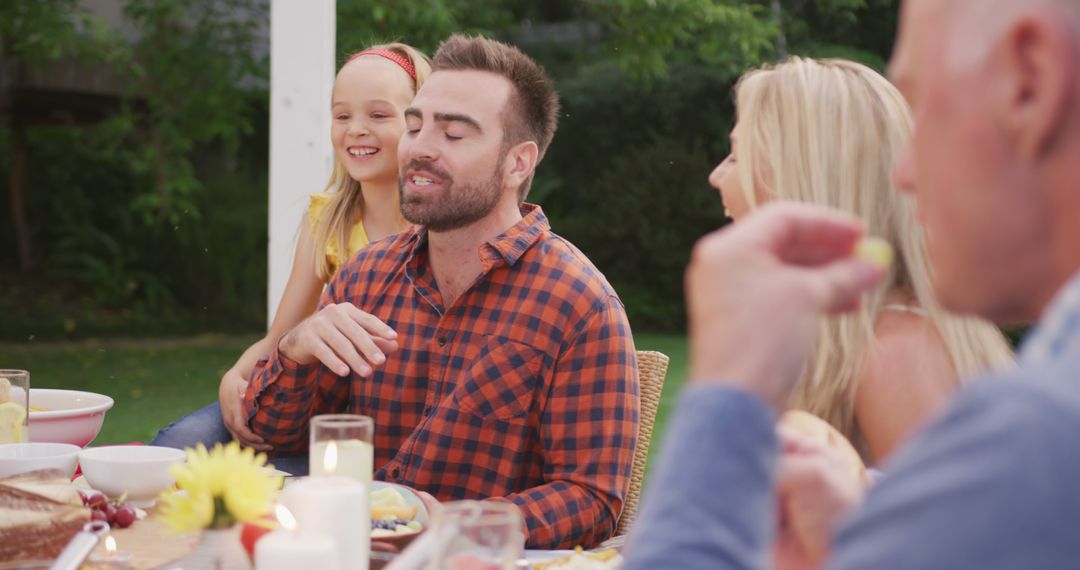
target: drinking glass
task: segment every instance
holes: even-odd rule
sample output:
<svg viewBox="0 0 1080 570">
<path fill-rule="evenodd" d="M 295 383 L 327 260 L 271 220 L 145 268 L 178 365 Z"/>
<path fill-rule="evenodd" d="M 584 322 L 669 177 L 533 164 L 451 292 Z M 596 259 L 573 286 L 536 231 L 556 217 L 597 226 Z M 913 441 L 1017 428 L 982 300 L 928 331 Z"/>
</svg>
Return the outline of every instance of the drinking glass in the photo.
<svg viewBox="0 0 1080 570">
<path fill-rule="evenodd" d="M 29 379 L 29 374 L 26 370 L 0 369 L 0 444 L 7 443 L 20 443 L 28 441 Z"/>
<path fill-rule="evenodd" d="M 446 503 L 435 515 L 433 525 L 429 532 L 433 533 L 433 548 L 428 570 L 513 570 L 517 561 L 522 555 L 524 539 L 521 514 L 513 504 L 483 501 L 460 501 Z"/>
<path fill-rule="evenodd" d="M 364 483 L 369 492 L 373 475 L 373 444 L 374 422 L 371 417 L 361 415 L 340 414 L 314 416 L 310 424 L 309 470 L 311 475 L 326 475 L 335 474 L 356 479 Z"/>
</svg>

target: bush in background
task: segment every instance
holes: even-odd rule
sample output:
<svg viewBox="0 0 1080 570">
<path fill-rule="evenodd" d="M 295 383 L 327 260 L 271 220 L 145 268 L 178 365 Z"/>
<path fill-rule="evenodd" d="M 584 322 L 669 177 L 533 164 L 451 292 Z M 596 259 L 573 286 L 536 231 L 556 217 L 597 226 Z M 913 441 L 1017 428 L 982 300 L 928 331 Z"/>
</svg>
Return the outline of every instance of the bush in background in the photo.
<svg viewBox="0 0 1080 570">
<path fill-rule="evenodd" d="M 648 83 L 637 81 L 611 62 L 588 67 L 576 77 L 560 83 L 564 115 L 557 135 L 537 177 L 537 187 L 529 198 L 542 203 L 556 230 L 580 247 L 605 274 L 625 302 L 633 327 L 646 330 L 677 330 L 683 327 L 682 276 L 692 245 L 700 236 L 722 225 L 725 221 L 718 193 L 707 184 L 707 176 L 726 153 L 732 113 L 727 101 L 732 82 L 702 66 L 685 65 L 674 68 L 668 76 Z"/>
<path fill-rule="evenodd" d="M 28 213 L 38 267 L 27 272 L 16 269 L 14 232 L 0 223 L 0 340 L 16 340 L 114 335 L 171 335 L 207 331 L 255 331 L 265 325 L 268 141 L 264 46 L 265 3 L 261 0 L 121 0 L 127 22 L 140 32 L 134 41 L 77 13 L 77 0 L 12 0 L 0 8 L 0 59 L 16 57 L 31 65 L 75 55 L 114 65 L 129 78 L 129 87 L 103 122 L 91 125 L 63 123 L 25 127 Z M 380 0 L 338 0 L 338 45 L 341 55 L 373 42 L 399 39 L 430 51 L 451 31 L 480 31 L 518 43 L 554 73 L 563 101 L 562 125 L 534 183 L 530 201 L 542 204 L 555 230 L 577 244 L 607 276 L 624 301 L 635 330 L 680 330 L 684 325 L 681 278 L 694 240 L 725 223 L 719 198 L 705 179 L 726 153 L 732 119 L 731 84 L 740 71 L 780 52 L 781 42 L 793 53 L 849 56 L 880 66 L 887 54 L 895 21 L 895 0 L 783 0 L 778 3 L 699 0 L 659 3 L 652 0 L 564 0 L 525 4 L 508 0 L 398 0 L 390 10 Z M 13 130 L 25 128 L 0 108 L 0 182 L 11 176 Z M 0 200 L 0 216 L 9 220 L 8 200 Z"/>
</svg>

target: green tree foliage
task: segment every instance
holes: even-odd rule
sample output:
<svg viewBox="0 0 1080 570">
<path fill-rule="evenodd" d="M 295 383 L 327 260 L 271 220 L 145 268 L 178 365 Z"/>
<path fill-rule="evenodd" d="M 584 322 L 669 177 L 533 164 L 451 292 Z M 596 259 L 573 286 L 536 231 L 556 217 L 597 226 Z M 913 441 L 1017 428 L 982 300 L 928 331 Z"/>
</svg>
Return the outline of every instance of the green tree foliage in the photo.
<svg viewBox="0 0 1080 570">
<path fill-rule="evenodd" d="M 72 334 L 103 332 L 114 326 L 161 333 L 232 326 L 258 328 L 265 303 L 265 273 L 267 140 L 266 63 L 267 2 L 260 0 L 122 0 L 125 30 L 113 30 L 87 14 L 77 0 L 8 0 L 0 3 L 0 66 L 11 60 L 38 66 L 69 58 L 112 65 L 124 78 L 124 90 L 107 120 L 93 125 L 57 123 L 26 128 L 28 207 L 45 265 L 34 275 L 13 275 L 9 260 L 0 257 L 0 337 L 26 338 L 26 332 Z M 337 47 L 339 58 L 373 43 L 401 40 L 430 53 L 452 32 L 482 33 L 519 44 L 554 73 L 564 104 L 559 133 L 535 180 L 530 200 L 542 204 L 557 231 L 572 240 L 597 263 L 625 300 L 635 329 L 677 329 L 682 323 L 681 278 L 690 246 L 700 235 L 724 223 L 719 197 L 705 182 L 709 171 L 727 153 L 727 134 L 732 124 L 731 87 L 743 70 L 777 58 L 780 48 L 795 54 L 850 57 L 881 67 L 891 47 L 897 0 L 549 0 L 541 3 L 505 0 L 338 0 Z M 0 151 L 10 150 L 10 116 L 0 116 Z M 0 152 L 0 180 L 7 180 L 7 152 Z"/>
<path fill-rule="evenodd" d="M 242 137 L 252 133 L 253 110 L 252 97 L 263 93 L 268 64 L 258 31 L 266 20 L 265 5 L 257 0 L 129 0 L 124 9 L 125 17 L 141 34 L 133 44 L 120 43 L 115 59 L 128 73 L 129 83 L 124 110 L 106 125 L 116 140 L 109 150 L 120 153 L 146 190 L 136 195 L 131 205 L 146 223 L 179 223 L 185 216 L 198 217 L 195 196 L 202 186 L 191 161 L 192 152 L 198 145 L 219 144 L 225 152 L 234 152 Z"/>
<path fill-rule="evenodd" d="M 765 58 L 772 48 L 771 41 L 776 31 L 763 6 L 736 0 L 583 0 L 590 15 L 603 24 L 610 34 L 605 46 L 617 60 L 637 78 L 650 78 L 664 74 L 671 62 L 696 62 L 708 65 L 720 75 L 732 75 Z"/>
<path fill-rule="evenodd" d="M 79 29 L 97 29 L 97 22 L 78 7 L 78 0 L 10 0 L 0 3 L 0 57 L 17 57 L 25 64 L 37 64 L 84 51 L 87 44 Z"/>
<path fill-rule="evenodd" d="M 337 0 L 337 50 L 340 58 L 373 44 L 391 41 L 402 41 L 431 54 L 441 40 L 456 32 L 492 34 L 513 24 L 512 14 L 507 0 L 489 0 L 482 2 L 474 0 L 413 0 L 389 3 L 384 0 Z"/>
<path fill-rule="evenodd" d="M 78 2 L 65 0 L 17 1 L 3 4 L 0 21 L 5 53 L 23 65 L 40 65 L 60 57 L 113 67 L 121 78 L 122 91 L 104 100 L 115 111 L 104 121 L 92 124 L 63 122 L 24 124 L 29 215 L 42 246 L 35 253 L 46 262 L 36 274 L 1 276 L 0 309 L 13 321 L 32 331 L 59 326 L 69 333 L 85 322 L 107 323 L 140 320 L 159 330 L 153 322 L 204 321 L 207 314 L 255 325 L 261 318 L 265 287 L 265 257 L 251 254 L 265 249 L 265 133 L 266 93 L 266 3 L 258 0 L 125 0 L 122 29 L 113 29 L 83 11 Z M 21 110 L 8 108 L 5 119 Z"/>
<path fill-rule="evenodd" d="M 559 83 L 565 113 L 559 131 L 539 172 L 530 201 L 539 201 L 552 219 L 553 228 L 579 246 L 607 276 L 623 299 L 635 329 L 674 330 L 682 324 L 682 273 L 694 240 L 725 222 L 717 192 L 706 184 L 707 175 L 726 152 L 726 139 L 731 123 L 731 108 L 724 103 L 731 86 L 730 80 L 700 64 L 672 64 L 665 74 L 645 83 L 612 60 L 582 68 L 580 73 Z"/>
</svg>

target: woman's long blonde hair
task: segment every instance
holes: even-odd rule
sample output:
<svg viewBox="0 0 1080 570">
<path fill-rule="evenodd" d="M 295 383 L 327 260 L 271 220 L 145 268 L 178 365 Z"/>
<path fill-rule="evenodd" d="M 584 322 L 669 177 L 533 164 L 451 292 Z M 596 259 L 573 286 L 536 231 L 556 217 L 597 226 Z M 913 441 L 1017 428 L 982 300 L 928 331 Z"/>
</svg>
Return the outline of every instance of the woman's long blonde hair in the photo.
<svg viewBox="0 0 1080 570">
<path fill-rule="evenodd" d="M 343 262 L 348 251 L 347 247 L 353 228 L 362 215 L 363 201 L 360 183 L 352 178 L 343 165 L 335 156 L 332 175 L 324 191 L 331 193 L 331 197 L 323 213 L 323 217 L 313 230 L 313 239 L 316 275 L 323 280 L 330 279 L 331 265 L 324 253 L 329 243 L 334 242 Z M 396 42 L 370 46 L 367 50 L 391 50 L 405 57 L 411 62 L 416 73 L 413 94 L 417 92 L 431 72 L 430 59 L 420 51 L 406 44 Z"/>
<path fill-rule="evenodd" d="M 986 321 L 947 314 L 935 301 L 922 229 L 917 220 L 913 197 L 899 192 L 892 181 L 892 164 L 913 131 L 911 113 L 901 94 L 883 76 L 865 66 L 846 60 L 811 60 L 797 57 L 744 74 L 736 87 L 738 115 L 735 155 L 738 179 L 751 207 L 758 196 L 824 205 L 852 213 L 863 220 L 869 233 L 886 239 L 896 251 L 896 259 L 883 286 L 866 298 L 857 312 L 825 319 L 813 359 L 807 365 L 790 405 L 822 417 L 854 441 L 860 439 L 854 413 L 855 378 L 874 339 L 874 323 L 889 291 L 900 291 L 926 312 L 927 318 L 941 336 L 960 381 L 980 371 L 1012 363 L 1012 352 L 1001 331 Z"/>
</svg>

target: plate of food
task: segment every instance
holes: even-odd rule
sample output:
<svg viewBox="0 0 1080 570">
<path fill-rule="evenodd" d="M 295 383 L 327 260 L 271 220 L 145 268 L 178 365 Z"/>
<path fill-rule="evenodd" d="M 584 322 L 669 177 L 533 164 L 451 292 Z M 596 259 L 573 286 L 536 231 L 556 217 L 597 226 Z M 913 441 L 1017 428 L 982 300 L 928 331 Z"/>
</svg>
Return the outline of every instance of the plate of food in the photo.
<svg viewBox="0 0 1080 570">
<path fill-rule="evenodd" d="M 548 552 L 536 551 L 527 551 L 526 560 L 530 565 L 530 570 L 617 570 L 622 564 L 623 560 L 619 552 L 614 549 L 606 549 L 594 551 L 585 551 L 580 547 L 572 551 L 552 551 Z"/>
<path fill-rule="evenodd" d="M 430 524 L 430 513 L 423 499 L 412 488 L 392 483 L 373 481 L 371 485 L 370 503 L 371 511 L 371 536 L 374 549 L 400 551 L 427 528 Z"/>
</svg>

